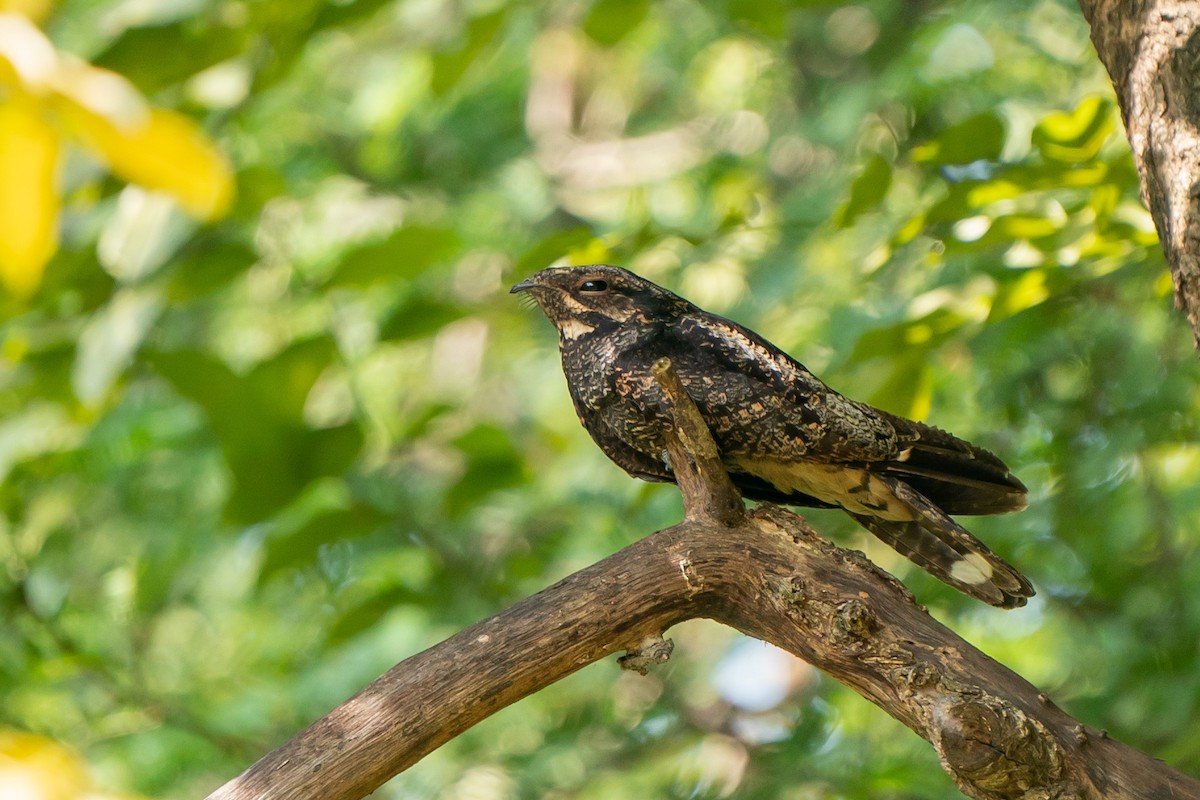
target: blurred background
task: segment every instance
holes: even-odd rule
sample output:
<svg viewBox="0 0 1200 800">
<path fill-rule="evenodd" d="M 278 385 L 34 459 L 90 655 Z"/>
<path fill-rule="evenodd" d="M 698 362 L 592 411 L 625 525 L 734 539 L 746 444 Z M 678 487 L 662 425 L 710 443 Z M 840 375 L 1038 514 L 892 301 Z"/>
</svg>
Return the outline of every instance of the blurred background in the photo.
<svg viewBox="0 0 1200 800">
<path fill-rule="evenodd" d="M 0 785 L 43 787 L 30 797 L 201 797 L 400 660 L 681 517 L 676 489 L 632 481 L 594 447 L 572 414 L 550 323 L 506 294 L 511 283 L 550 263 L 619 263 L 760 331 L 845 393 L 946 428 L 998 451 L 1032 490 L 1029 511 L 967 524 L 1037 584 L 1030 607 L 1005 614 L 932 580 L 836 512 L 809 514 L 819 529 L 899 575 L 940 620 L 1036 684 L 1076 717 L 1193 774 L 1200 771 L 1200 459 L 1196 357 L 1138 186 L 1110 89 L 1077 7 L 1066 0 L 868 0 L 846 3 L 565 0 L 4 0 L 0 26 L 0 719 Z M 930 746 L 869 703 L 787 655 L 703 620 L 674 628 L 675 656 L 645 678 L 599 662 L 473 728 L 380 790 L 380 798 L 958 798 Z"/>
</svg>

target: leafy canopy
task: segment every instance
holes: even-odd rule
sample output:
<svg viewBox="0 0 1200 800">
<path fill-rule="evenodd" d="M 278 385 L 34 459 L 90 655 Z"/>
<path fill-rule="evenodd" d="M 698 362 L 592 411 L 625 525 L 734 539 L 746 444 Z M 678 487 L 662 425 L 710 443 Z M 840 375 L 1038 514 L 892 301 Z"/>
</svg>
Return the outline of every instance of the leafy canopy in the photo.
<svg viewBox="0 0 1200 800">
<path fill-rule="evenodd" d="M 405 656 L 680 517 L 675 489 L 636 483 L 603 460 L 572 417 L 549 325 L 504 294 L 508 284 L 552 262 L 618 262 L 763 332 L 844 392 L 951 429 L 999 451 L 1033 490 L 1029 511 L 970 525 L 1037 583 L 1038 600 L 1015 614 L 983 608 L 927 579 L 836 512 L 811 514 L 821 529 L 903 577 L 935 614 L 1037 684 L 1075 715 L 1186 770 L 1200 770 L 1197 530 L 1200 517 L 1196 366 L 1103 76 L 1076 8 L 1065 0 L 823 3 L 456 3 L 376 0 L 146 3 L 66 0 L 42 20 L 54 63 L 117 86 L 148 127 L 125 130 L 81 96 L 0 68 L 0 143 L 0 176 L 0 227 L 5 294 L 0 299 L 0 723 L 72 745 L 109 791 L 182 798 L 203 794 Z M 874 707 L 793 659 L 700 621 L 678 627 L 672 663 L 645 678 L 598 664 L 500 714 L 441 749 L 381 791 L 388 797 L 958 797 L 930 749 Z"/>
</svg>

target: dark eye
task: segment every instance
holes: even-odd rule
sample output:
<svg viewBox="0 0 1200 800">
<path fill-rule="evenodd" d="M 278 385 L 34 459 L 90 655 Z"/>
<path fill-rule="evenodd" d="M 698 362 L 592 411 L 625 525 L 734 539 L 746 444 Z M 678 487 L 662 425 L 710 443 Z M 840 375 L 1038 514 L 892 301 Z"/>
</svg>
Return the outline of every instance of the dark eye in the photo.
<svg viewBox="0 0 1200 800">
<path fill-rule="evenodd" d="M 600 293 L 608 290 L 608 285 L 607 281 L 599 279 L 592 279 L 584 282 L 578 287 L 581 292 L 594 293 Z"/>
</svg>

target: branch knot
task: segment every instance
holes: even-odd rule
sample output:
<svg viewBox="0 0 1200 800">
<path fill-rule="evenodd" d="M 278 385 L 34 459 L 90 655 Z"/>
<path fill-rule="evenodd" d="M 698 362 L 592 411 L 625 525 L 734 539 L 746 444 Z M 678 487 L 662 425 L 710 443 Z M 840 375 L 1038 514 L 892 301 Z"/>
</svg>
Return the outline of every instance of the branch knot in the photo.
<svg viewBox="0 0 1200 800">
<path fill-rule="evenodd" d="M 647 675 L 650 666 L 666 663 L 669 659 L 674 649 L 674 642 L 670 639 L 665 639 L 660 635 L 645 637 L 639 644 L 636 649 L 631 649 L 624 655 L 618 658 L 618 663 L 623 670 L 635 671 L 642 675 Z"/>
</svg>

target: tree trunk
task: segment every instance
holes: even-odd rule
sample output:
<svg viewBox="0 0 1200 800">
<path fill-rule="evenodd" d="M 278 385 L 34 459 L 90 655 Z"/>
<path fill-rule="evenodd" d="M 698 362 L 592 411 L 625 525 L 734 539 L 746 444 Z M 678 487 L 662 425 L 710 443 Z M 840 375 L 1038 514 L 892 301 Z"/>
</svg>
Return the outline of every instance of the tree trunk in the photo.
<svg viewBox="0 0 1200 800">
<path fill-rule="evenodd" d="M 1152 214 L 1174 281 L 1177 307 L 1186 313 L 1200 347 L 1200 4 L 1192 0 L 1078 0 L 1090 27 L 1092 41 L 1114 84 L 1140 180 L 1142 199 Z"/>
<path fill-rule="evenodd" d="M 747 514 L 722 468 L 704 422 L 666 363 L 655 372 L 675 408 L 675 426 L 668 446 L 685 502 L 685 521 L 635 544 L 392 668 L 382 677 L 209 796 L 211 800 L 266 798 L 361 798 L 440 745 L 496 711 L 610 653 L 631 648 L 622 665 L 639 670 L 670 655 L 660 633 L 686 618 L 709 617 L 794 653 L 869 699 L 933 744 L 944 767 L 964 793 L 981 800 L 1024 798 L 1200 798 L 1200 783 L 1070 717 L 1028 682 L 970 645 L 926 613 L 901 584 L 858 553 L 834 547 L 792 512 L 763 504 Z"/>
</svg>

